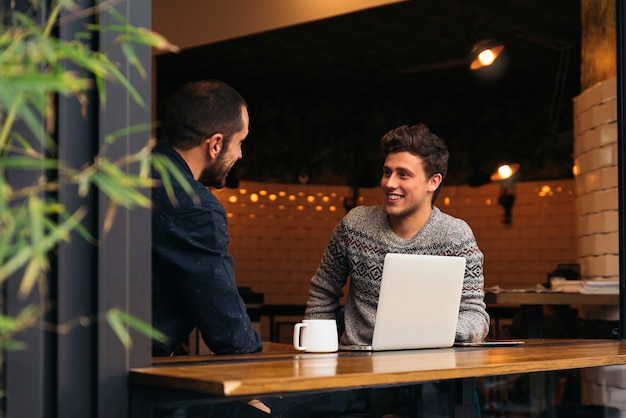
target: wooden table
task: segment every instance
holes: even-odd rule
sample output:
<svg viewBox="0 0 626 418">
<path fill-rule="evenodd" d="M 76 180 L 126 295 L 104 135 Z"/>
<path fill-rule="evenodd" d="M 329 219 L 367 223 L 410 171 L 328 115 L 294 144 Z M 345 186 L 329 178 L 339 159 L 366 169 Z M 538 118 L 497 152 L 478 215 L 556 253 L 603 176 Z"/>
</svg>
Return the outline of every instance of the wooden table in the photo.
<svg viewBox="0 0 626 418">
<path fill-rule="evenodd" d="M 487 305 L 498 306 L 520 306 L 520 312 L 523 321 L 526 325 L 526 338 L 543 338 L 543 306 L 548 305 L 619 305 L 619 295 L 615 294 L 589 294 L 557 292 L 526 292 L 506 291 L 492 292 L 486 291 L 484 300 Z"/>
<path fill-rule="evenodd" d="M 480 348 L 464 347 L 367 353 L 347 352 L 320 354 L 275 351 L 242 356 L 212 356 L 146 368 L 131 369 L 129 377 L 133 398 L 133 417 L 143 417 L 151 402 L 163 401 L 162 394 L 167 392 L 171 396 L 178 390 L 183 398 L 192 393 L 218 400 L 283 393 L 337 390 L 390 385 L 405 385 L 445 379 L 459 380 L 463 389 L 455 416 L 460 417 L 473 417 L 473 382 L 476 377 L 553 371 L 622 364 L 626 364 L 626 342 L 614 340 L 544 340 L 534 339 L 521 346 Z M 149 397 L 151 389 L 156 396 Z"/>
<path fill-rule="evenodd" d="M 507 291 L 491 292 L 487 291 L 485 294 L 485 302 L 489 304 L 514 305 L 619 305 L 619 294 L 590 294 L 576 293 L 554 292 L 523 292 Z"/>
</svg>

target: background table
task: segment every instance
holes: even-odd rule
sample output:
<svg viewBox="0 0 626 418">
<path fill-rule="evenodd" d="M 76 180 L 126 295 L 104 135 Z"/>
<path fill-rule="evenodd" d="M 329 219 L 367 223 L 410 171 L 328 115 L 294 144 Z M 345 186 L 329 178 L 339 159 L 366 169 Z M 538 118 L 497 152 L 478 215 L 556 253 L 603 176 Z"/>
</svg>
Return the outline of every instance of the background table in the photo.
<svg viewBox="0 0 626 418">
<path fill-rule="evenodd" d="M 528 292 L 506 291 L 491 292 L 487 291 L 485 294 L 485 304 L 498 307 L 503 306 L 520 306 L 520 313 L 522 320 L 526 327 L 526 333 L 525 338 L 539 338 L 543 337 L 543 306 L 550 305 L 599 305 L 603 306 L 610 305 L 619 305 L 619 295 L 615 294 L 590 294 L 555 292 Z"/>
<path fill-rule="evenodd" d="M 290 325 L 289 329 L 292 333 L 294 321 L 276 321 L 276 317 L 299 317 L 298 321 L 302 319 L 305 313 L 306 305 L 304 304 L 283 304 L 279 305 L 262 305 L 260 309 L 261 317 L 269 316 L 269 341 L 280 342 L 280 327 L 283 325 Z M 291 332 L 288 336 L 291 337 Z"/>
</svg>

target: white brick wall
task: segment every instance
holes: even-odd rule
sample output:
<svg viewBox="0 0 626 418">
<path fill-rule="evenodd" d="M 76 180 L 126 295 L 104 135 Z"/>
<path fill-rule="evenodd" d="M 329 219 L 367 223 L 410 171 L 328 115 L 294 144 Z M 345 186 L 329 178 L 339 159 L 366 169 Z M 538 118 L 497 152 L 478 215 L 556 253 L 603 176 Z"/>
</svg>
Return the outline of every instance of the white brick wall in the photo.
<svg viewBox="0 0 626 418">
<path fill-rule="evenodd" d="M 614 78 L 599 83 L 583 92 L 574 99 L 575 124 L 574 128 L 575 136 L 574 151 L 577 199 L 577 235 L 579 243 L 579 259 L 583 279 L 593 279 L 600 278 L 618 280 L 619 276 L 618 265 L 618 234 L 617 211 L 618 206 L 617 163 L 617 123 L 616 82 Z"/>
<path fill-rule="evenodd" d="M 599 83 L 583 92 L 574 99 L 575 125 L 575 141 L 574 146 L 577 199 L 577 223 L 578 251 L 583 279 L 605 278 L 619 280 L 618 216 L 617 127 L 616 80 L 610 79 Z M 621 409 L 621 416 L 626 417 L 626 366 L 609 366 L 582 370 L 582 403 L 613 406 Z M 579 309 L 581 316 L 615 320 L 619 318 L 618 306 Z"/>
<path fill-rule="evenodd" d="M 343 197 L 353 195 L 348 187 L 334 186 L 269 184 L 252 182 L 242 182 L 239 189 L 224 189 L 215 192 L 228 212 L 231 248 L 235 261 L 238 284 L 264 293 L 267 304 L 305 303 L 308 292 L 308 282 L 315 270 L 336 224 L 344 214 Z M 499 285 L 505 287 L 530 287 L 546 281 L 547 273 L 555 269 L 558 263 L 575 263 L 577 258 L 574 180 L 560 180 L 544 182 L 522 182 L 517 185 L 512 226 L 502 224 L 503 208 L 496 202 L 501 189 L 496 183 L 474 188 L 467 186 L 454 186 L 444 187 L 436 203 L 443 211 L 466 220 L 473 230 L 481 249 L 485 255 L 485 277 L 487 286 Z M 360 204 L 380 204 L 381 191 L 377 188 L 361 190 Z M 250 201 L 253 194 L 258 195 L 258 202 Z M 275 194 L 275 201 L 269 198 Z"/>
</svg>

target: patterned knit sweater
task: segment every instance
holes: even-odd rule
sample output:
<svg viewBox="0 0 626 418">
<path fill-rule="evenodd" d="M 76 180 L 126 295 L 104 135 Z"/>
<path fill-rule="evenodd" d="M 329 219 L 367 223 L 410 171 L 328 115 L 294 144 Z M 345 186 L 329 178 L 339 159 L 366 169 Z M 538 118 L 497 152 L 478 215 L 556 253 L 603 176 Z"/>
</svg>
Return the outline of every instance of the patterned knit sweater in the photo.
<svg viewBox="0 0 626 418">
<path fill-rule="evenodd" d="M 462 256 L 466 258 L 466 268 L 455 341 L 481 341 L 486 337 L 489 327 L 489 317 L 485 309 L 484 297 L 483 256 L 477 245 L 471 229 L 465 221 L 446 214 L 434 206 L 430 218 L 415 236 L 407 240 L 401 239 L 391 231 L 384 206 L 357 206 L 346 215 L 335 228 L 332 237 L 315 274 L 311 280 L 305 318 L 334 318 L 344 287 L 350 277 L 350 283 L 345 306 L 345 330 L 340 339 L 342 344 L 371 344 L 376 313 L 384 258 L 386 253 L 406 253 L 451 256 Z"/>
</svg>

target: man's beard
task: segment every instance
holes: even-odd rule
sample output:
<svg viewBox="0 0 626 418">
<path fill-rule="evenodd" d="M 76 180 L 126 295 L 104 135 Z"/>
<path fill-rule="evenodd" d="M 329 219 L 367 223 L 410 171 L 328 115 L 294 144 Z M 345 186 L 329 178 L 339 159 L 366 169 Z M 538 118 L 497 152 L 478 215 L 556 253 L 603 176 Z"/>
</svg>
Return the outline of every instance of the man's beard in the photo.
<svg viewBox="0 0 626 418">
<path fill-rule="evenodd" d="M 214 187 L 220 189 L 224 187 L 226 183 L 226 179 L 230 170 L 232 166 L 228 167 L 224 159 L 220 157 L 211 166 L 204 169 L 200 175 L 198 181 L 202 183 L 205 187 Z"/>
</svg>

